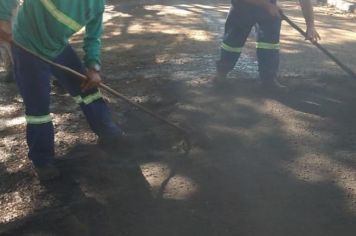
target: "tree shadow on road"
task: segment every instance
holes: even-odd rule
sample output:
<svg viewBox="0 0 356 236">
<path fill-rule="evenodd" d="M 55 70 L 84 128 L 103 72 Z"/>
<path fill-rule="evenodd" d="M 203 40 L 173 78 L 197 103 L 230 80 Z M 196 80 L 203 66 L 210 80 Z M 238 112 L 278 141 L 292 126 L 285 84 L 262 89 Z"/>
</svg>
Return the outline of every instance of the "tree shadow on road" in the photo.
<svg viewBox="0 0 356 236">
<path fill-rule="evenodd" d="M 198 32 L 168 32 L 173 27 L 203 30 L 210 29 L 205 25 L 196 27 L 196 22 L 189 23 L 189 16 L 182 22 L 169 20 L 152 7 L 144 7 L 149 3 L 168 7 L 173 4 L 160 1 L 126 1 L 120 6 L 114 1 L 109 1 L 120 14 L 107 22 L 107 33 L 104 40 L 104 67 L 108 72 L 108 82 L 115 88 L 123 89 L 131 98 L 140 99 L 151 89 L 158 90 L 162 86 L 169 84 L 168 94 L 172 92 L 179 101 L 152 108 L 156 111 L 164 110 L 163 114 L 175 121 L 188 124 L 199 134 L 207 135 L 208 148 L 195 143 L 188 157 L 179 159 L 174 157 L 170 148 L 161 148 L 160 144 L 150 146 L 152 153 L 144 153 L 138 164 L 127 165 L 113 157 L 108 156 L 92 146 L 77 147 L 61 158 L 58 164 L 64 177 L 60 182 L 45 185 L 46 190 L 59 204 L 57 208 L 50 208 L 49 213 L 31 219 L 21 227 L 12 231 L 16 236 L 24 232 L 56 232 L 60 234 L 91 235 L 217 235 L 221 236 L 242 235 L 268 235 L 283 236 L 287 235 L 328 236 L 353 234 L 356 218 L 347 188 L 351 182 L 343 183 L 343 176 L 334 172 L 348 173 L 347 181 L 352 174 L 352 158 L 336 158 L 335 151 L 352 151 L 352 144 L 344 149 L 330 145 L 347 136 L 342 134 L 348 130 L 348 126 L 330 126 L 330 121 L 319 118 L 331 118 L 341 122 L 345 119 L 351 122 L 350 110 L 352 98 L 341 99 L 341 110 L 338 95 L 343 90 L 325 91 L 317 83 L 311 86 L 303 84 L 291 86 L 297 89 L 288 97 L 263 97 L 252 83 L 240 83 L 226 90 L 218 92 L 212 88 L 210 79 L 217 43 L 215 37 L 200 39 Z M 180 6 L 167 9 L 184 10 L 197 13 L 192 19 L 200 17 L 194 4 L 209 5 L 213 7 L 208 13 L 225 15 L 213 4 L 198 0 L 183 3 L 194 7 Z M 138 130 L 150 125 L 161 134 L 161 142 L 165 143 L 168 135 L 162 133 L 161 128 L 142 118 L 144 125 L 139 124 L 131 117 L 128 127 Z M 158 28 L 155 32 L 140 32 L 140 26 Z M 117 81 L 137 76 L 138 80 L 131 83 Z M 156 80 L 164 78 L 167 82 L 153 86 Z M 335 169 L 329 167 L 334 163 L 340 166 Z M 159 197 L 151 193 L 158 189 Z M 332 137 L 324 141 L 323 135 Z M 168 176 L 165 187 L 161 188 Z M 312 132 L 319 133 L 315 138 Z M 173 169 L 174 175 L 169 174 Z"/>
<path fill-rule="evenodd" d="M 127 235 L 127 232 L 133 232 L 137 229 L 131 227 L 132 222 L 138 222 L 142 221 L 141 214 L 152 202 L 149 187 L 145 179 L 142 175 L 140 168 L 135 161 L 124 161 L 122 155 L 109 155 L 92 145 L 82 145 L 75 147 L 69 151 L 67 155 L 59 158 L 56 164 L 61 173 L 60 179 L 54 181 L 42 182 L 41 184 L 45 190 L 42 194 L 46 198 L 51 197 L 50 205 L 45 207 L 7 224 L 1 225 L 7 230 L 1 232 L 5 235 L 28 235 L 32 234 L 69 235 Z M 42 201 L 41 197 L 37 197 L 36 201 Z"/>
</svg>

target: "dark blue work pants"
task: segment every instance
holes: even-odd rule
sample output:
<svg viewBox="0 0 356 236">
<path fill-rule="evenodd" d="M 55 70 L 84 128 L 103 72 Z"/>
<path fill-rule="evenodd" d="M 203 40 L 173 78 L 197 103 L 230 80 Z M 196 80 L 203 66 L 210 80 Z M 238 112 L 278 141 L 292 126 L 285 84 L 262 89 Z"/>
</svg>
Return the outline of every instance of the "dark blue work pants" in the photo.
<svg viewBox="0 0 356 236">
<path fill-rule="evenodd" d="M 53 160 L 54 156 L 54 132 L 53 125 L 50 113 L 50 78 L 53 74 L 63 86 L 80 106 L 92 130 L 101 138 L 111 138 L 121 134 L 120 128 L 112 121 L 110 111 L 97 88 L 83 93 L 80 88 L 81 81 L 76 77 L 51 66 L 18 47 L 14 46 L 12 49 L 13 53 L 15 78 L 24 101 L 27 125 L 27 142 L 29 149 L 28 157 L 32 160 L 35 166 L 44 166 Z M 53 61 L 59 64 L 66 66 L 81 73 L 85 72 L 82 63 L 72 48 L 69 46 Z"/>
<path fill-rule="evenodd" d="M 228 15 L 225 26 L 224 38 L 221 47 L 221 56 L 219 61 L 217 61 L 217 70 L 219 74 L 226 74 L 233 69 L 240 56 L 242 49 L 253 26 L 257 25 L 258 32 L 256 45 L 260 79 L 264 80 L 275 79 L 277 75 L 279 66 L 279 44 L 281 24 L 281 20 L 277 18 L 273 19 L 265 14 L 260 8 L 246 4 L 241 3 L 232 6 Z"/>
</svg>

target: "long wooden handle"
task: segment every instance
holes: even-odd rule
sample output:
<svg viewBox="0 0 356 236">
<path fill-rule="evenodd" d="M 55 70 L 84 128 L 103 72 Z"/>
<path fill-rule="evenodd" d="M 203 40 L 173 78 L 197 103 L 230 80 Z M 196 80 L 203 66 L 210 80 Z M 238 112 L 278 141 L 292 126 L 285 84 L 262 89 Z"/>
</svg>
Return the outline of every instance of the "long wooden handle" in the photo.
<svg viewBox="0 0 356 236">
<path fill-rule="evenodd" d="M 99 86 L 102 89 L 106 91 L 112 95 L 126 102 L 132 106 L 148 114 L 158 120 L 176 129 L 185 135 L 185 139 L 188 139 L 188 131 L 181 127 L 166 119 L 162 117 L 150 110 L 132 101 L 128 98 L 122 94 L 108 86 L 103 83 L 100 83 Z M 11 42 L 13 45 L 23 50 L 37 58 L 61 70 L 71 74 L 75 76 L 84 81 L 88 80 L 87 76 L 84 75 L 72 69 L 54 62 L 39 55 L 18 44 L 15 42 Z"/>
<path fill-rule="evenodd" d="M 325 48 L 322 46 L 317 42 L 312 41 L 310 42 L 320 50 L 332 60 L 344 71 L 351 77 L 356 79 L 356 75 L 354 71 L 352 70 L 347 66 L 343 63 Z M 291 20 L 281 11 L 280 13 L 283 21 L 284 19 L 289 25 L 295 29 L 302 35 L 306 38 L 307 37 L 307 33 L 303 30 Z"/>
</svg>

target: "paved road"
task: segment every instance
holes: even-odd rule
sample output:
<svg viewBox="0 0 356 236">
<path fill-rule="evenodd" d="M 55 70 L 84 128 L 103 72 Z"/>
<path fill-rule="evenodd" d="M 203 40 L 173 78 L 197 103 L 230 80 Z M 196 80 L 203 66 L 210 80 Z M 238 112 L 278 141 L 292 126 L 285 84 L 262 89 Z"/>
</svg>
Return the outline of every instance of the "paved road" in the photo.
<svg viewBox="0 0 356 236">
<path fill-rule="evenodd" d="M 4 156 L 0 165 L 2 175 L 12 186 L 4 185 L 1 189 L 2 209 L 16 209 L 0 216 L 1 221 L 6 227 L 5 219 L 15 221 L 16 235 L 35 233 L 65 235 L 129 235 L 180 236 L 184 235 L 233 236 L 287 236 L 350 236 L 356 233 L 356 167 L 355 82 L 346 78 L 340 70 L 290 28 L 283 25 L 281 79 L 290 89 L 289 94 L 271 94 L 261 90 L 256 82 L 256 68 L 253 39 L 248 43 L 238 69 L 231 76 L 231 85 L 219 89 L 214 87 L 211 81 L 229 1 L 205 0 L 142 0 L 112 1 L 108 5 L 105 21 L 106 28 L 103 44 L 103 64 L 108 84 L 163 115 L 193 129 L 193 148 L 188 156 L 182 157 L 173 146 L 179 146 L 179 138 L 165 127 L 156 124 L 153 120 L 134 111 L 127 112 L 120 117 L 129 131 L 153 130 L 158 136 L 144 139 L 142 144 L 136 151 L 138 166 L 127 166 L 120 161 L 121 155 L 108 157 L 92 145 L 70 149 L 78 142 L 91 144 L 95 141 L 82 121 L 75 127 L 65 121 L 81 118 L 66 96 L 54 96 L 57 134 L 61 141 L 57 145 L 61 155 L 60 168 L 65 177 L 61 182 L 44 186 L 31 178 L 17 163 L 11 152 L 25 152 L 24 145 L 10 149 L 20 140 L 18 128 L 23 131 L 23 124 L 17 124 L 18 106 L 3 113 L 6 121 L 2 131 L 6 136 L 1 145 Z M 341 15 L 330 16 L 324 13 L 325 8 L 317 8 L 317 22 L 325 45 L 352 67 L 355 60 L 354 20 Z M 294 2 L 282 2 L 285 12 L 299 23 L 303 23 L 299 9 Z M 30 215 L 33 209 L 46 207 L 44 198 L 50 211 L 36 216 Z M 125 110 L 125 106 L 112 102 L 115 112 Z M 11 97 L 9 93 L 0 100 L 4 107 Z M 77 48 L 81 47 L 79 34 L 72 42 Z M 28 223 L 20 217 L 27 214 L 29 218 Z M 7 87 L 1 86 L 5 92 Z"/>
</svg>

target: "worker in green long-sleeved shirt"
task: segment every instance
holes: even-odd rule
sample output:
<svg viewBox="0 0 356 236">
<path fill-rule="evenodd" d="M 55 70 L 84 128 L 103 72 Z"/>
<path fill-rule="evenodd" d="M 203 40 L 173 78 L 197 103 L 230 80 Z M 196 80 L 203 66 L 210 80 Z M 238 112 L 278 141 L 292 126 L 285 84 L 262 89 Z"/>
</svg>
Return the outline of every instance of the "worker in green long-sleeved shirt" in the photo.
<svg viewBox="0 0 356 236">
<path fill-rule="evenodd" d="M 72 35 L 80 30 L 84 27 L 86 28 L 85 45 L 84 49 L 86 53 L 85 62 L 86 66 L 96 66 L 100 65 L 100 48 L 101 46 L 100 37 L 102 33 L 102 20 L 105 4 L 104 0 L 94 1 L 96 0 L 82 1 L 60 0 L 27 0 L 16 21 L 13 32 L 13 40 L 32 51 L 48 58 L 53 59 L 59 55 L 68 44 L 68 40 Z M 18 0 L 0 0 L 0 21 L 9 22 L 11 18 L 13 9 L 18 5 Z M 6 30 L 5 32 L 10 33 Z"/>
<path fill-rule="evenodd" d="M 100 39 L 102 32 L 102 20 L 105 4 L 105 0 L 75 0 L 26 0 L 22 9 L 19 13 L 17 20 L 14 25 L 13 34 L 13 40 L 29 49 L 50 59 L 56 58 L 65 48 L 68 44 L 68 39 L 75 33 L 85 27 L 86 31 L 84 48 L 85 52 L 85 65 L 94 67 L 100 65 L 100 53 L 101 43 Z"/>
<path fill-rule="evenodd" d="M 83 84 L 75 78 L 45 63 L 18 47 L 13 46 L 15 77 L 26 108 L 27 134 L 27 140 L 29 148 L 29 157 L 33 162 L 40 175 L 52 177 L 58 174 L 52 164 L 54 153 L 54 133 L 51 115 L 49 110 L 50 96 L 50 76 L 54 75 L 73 97 L 76 102 L 80 105 L 92 130 L 99 136 L 100 143 L 105 147 L 116 147 L 124 144 L 123 132 L 111 119 L 110 112 L 97 87 L 101 81 L 100 72 L 100 55 L 103 13 L 105 6 L 105 0 L 26 0 L 20 9 L 12 30 L 12 40 L 18 44 L 39 55 L 71 68 L 81 73 L 86 73 L 88 81 Z M 84 48 L 85 54 L 83 65 L 72 48 L 68 43 L 69 38 L 85 26 Z M 8 10 L 15 5 L 16 0 L 6 0 L 7 7 L 0 10 L 0 15 L 8 16 Z M 9 38 L 9 35 L 0 35 L 3 38 Z"/>
</svg>

